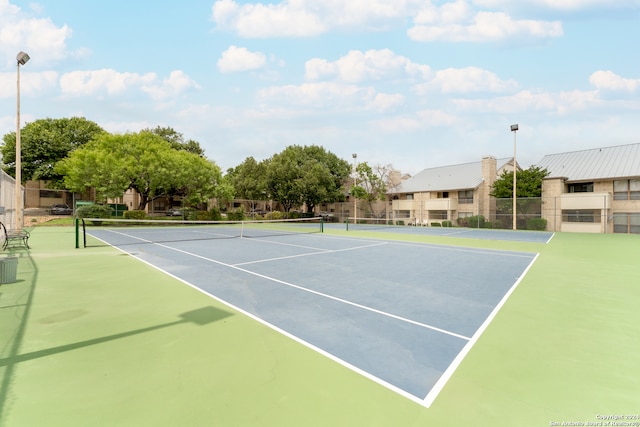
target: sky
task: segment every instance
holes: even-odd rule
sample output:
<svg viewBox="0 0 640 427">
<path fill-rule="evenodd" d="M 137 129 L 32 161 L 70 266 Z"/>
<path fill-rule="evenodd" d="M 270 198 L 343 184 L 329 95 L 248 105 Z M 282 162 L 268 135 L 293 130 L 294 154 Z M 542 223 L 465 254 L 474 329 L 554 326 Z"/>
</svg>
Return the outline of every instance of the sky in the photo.
<svg viewBox="0 0 640 427">
<path fill-rule="evenodd" d="M 124 0 L 0 0 L 0 136 L 16 131 L 17 53 L 24 50 L 32 59 L 20 68 L 20 125 L 44 118 L 85 117 L 112 133 L 137 132 L 144 128 L 169 127 L 201 144 L 207 156 L 225 171 L 252 157 L 263 160 L 293 145 L 319 145 L 346 160 L 388 166 L 413 175 L 426 168 L 478 161 L 487 154 L 500 158 L 514 156 L 514 141 L 520 166 L 534 166 L 544 155 L 640 142 L 640 0 L 273 0 L 269 1 L 217 0 L 158 0 L 151 2 Z M 520 125 L 517 134 L 509 131 L 512 124 Z"/>
</svg>

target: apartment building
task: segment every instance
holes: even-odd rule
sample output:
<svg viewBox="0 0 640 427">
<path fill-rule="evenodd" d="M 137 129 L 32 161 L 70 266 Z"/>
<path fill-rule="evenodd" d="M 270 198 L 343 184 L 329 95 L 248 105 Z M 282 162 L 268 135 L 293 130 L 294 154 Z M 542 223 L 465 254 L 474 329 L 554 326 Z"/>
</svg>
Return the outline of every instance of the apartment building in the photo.
<svg viewBox="0 0 640 427">
<path fill-rule="evenodd" d="M 640 144 L 631 144 L 547 155 L 537 164 L 542 168 L 546 168 L 549 174 L 543 182 L 543 200 L 542 217 L 547 220 L 547 230 L 554 231 L 603 233 L 640 233 Z"/>
<path fill-rule="evenodd" d="M 492 218 L 495 214 L 495 200 L 490 195 L 493 184 L 504 170 L 513 170 L 513 158 L 496 159 L 492 156 L 486 156 L 481 161 L 469 163 L 425 169 L 414 176 L 402 182 L 390 195 L 392 199 L 392 210 L 395 221 L 415 225 L 429 225 L 447 220 L 455 223 L 458 219 L 482 214 L 486 218 Z"/>
</svg>

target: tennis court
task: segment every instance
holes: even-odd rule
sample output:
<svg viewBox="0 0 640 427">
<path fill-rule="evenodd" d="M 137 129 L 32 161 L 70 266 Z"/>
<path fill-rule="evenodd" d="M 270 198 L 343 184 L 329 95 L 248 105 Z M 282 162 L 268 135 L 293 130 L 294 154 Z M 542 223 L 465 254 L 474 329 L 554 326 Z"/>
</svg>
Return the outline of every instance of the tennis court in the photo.
<svg viewBox="0 0 640 427">
<path fill-rule="evenodd" d="M 537 243 L 548 243 L 553 237 L 554 233 L 550 232 L 496 229 L 453 227 L 415 226 L 397 225 L 384 224 L 384 221 L 376 221 L 372 222 L 366 219 L 359 219 L 354 223 L 350 222 L 342 223 L 331 223 L 325 224 L 325 227 L 336 230 L 340 230 L 372 232 L 383 232 L 418 236 L 423 235 L 473 239 L 494 240 Z"/>
<path fill-rule="evenodd" d="M 325 231 L 324 235 L 301 236 L 307 240 L 357 237 L 367 244 L 376 242 L 422 244 L 426 255 L 435 242 L 452 253 L 471 245 L 493 263 L 496 270 L 513 253 L 540 253 L 530 269 L 427 409 L 425 400 L 386 387 L 360 372 L 267 326 L 148 264 L 109 246 L 74 249 L 74 228 L 37 226 L 31 229 L 30 250 L 12 249 L 11 254 L 19 257 L 17 282 L 0 285 L 0 426 L 156 426 L 326 426 L 453 425 L 496 426 L 598 423 L 606 416 L 625 416 L 624 422 L 636 422 L 640 389 L 640 340 L 638 236 L 559 233 L 547 244 L 374 232 Z M 394 273 L 367 279 L 377 283 L 406 274 L 416 262 L 394 265 Z M 352 291 L 363 283 L 356 274 L 341 276 L 336 272 L 344 288 Z M 216 281 L 249 279 L 226 267 Z M 275 258 L 264 251 L 245 249 L 254 261 Z M 340 337 L 358 325 L 355 318 L 346 330 L 330 330 L 331 336 Z M 120 246 L 133 254 L 158 245 Z M 198 246 L 232 243 L 242 239 L 200 241 Z M 330 268 L 357 271 L 352 265 L 339 264 Z M 174 261 L 174 273 L 191 269 Z M 421 259 L 418 268 L 435 269 L 431 263 Z M 378 353 L 380 348 L 363 348 L 362 353 Z M 326 250 L 339 250 L 342 246 L 322 247 Z M 237 267 L 253 271 L 253 264 Z M 374 298 L 373 291 L 360 296 Z M 451 257 L 436 258 L 450 263 Z M 276 287 L 268 281 L 261 286 Z M 243 262 L 219 258 L 224 262 Z"/>
<path fill-rule="evenodd" d="M 150 227 L 130 226 L 109 228 L 107 224 L 88 230 L 89 235 L 111 245 L 167 273 L 376 382 L 424 406 L 430 406 L 443 386 L 536 258 L 535 253 L 515 252 L 335 236 L 319 233 L 315 224 L 295 223 L 295 231 L 286 233 L 274 223 L 268 223 L 268 228 L 252 229 L 249 224 L 209 227 L 205 225 Z"/>
</svg>

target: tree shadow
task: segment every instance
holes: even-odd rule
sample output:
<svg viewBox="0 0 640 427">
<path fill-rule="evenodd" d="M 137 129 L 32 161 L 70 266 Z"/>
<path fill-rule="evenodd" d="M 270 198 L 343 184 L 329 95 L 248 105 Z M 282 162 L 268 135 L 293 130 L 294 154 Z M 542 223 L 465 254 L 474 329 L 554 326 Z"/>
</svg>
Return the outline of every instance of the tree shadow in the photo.
<svg viewBox="0 0 640 427">
<path fill-rule="evenodd" d="M 189 312 L 183 313 L 178 316 L 182 319 L 176 321 L 120 333 L 64 345 L 22 354 L 16 354 L 4 359 L 0 359 L 0 367 L 11 366 L 18 363 L 86 347 L 153 331 L 185 323 L 192 323 L 201 326 L 223 319 L 232 315 L 232 313 L 213 307 L 204 307 Z"/>
<path fill-rule="evenodd" d="M 13 336 L 9 336 L 9 340 L 5 348 L 7 357 L 0 359 L 0 367 L 3 371 L 3 376 L 0 386 L 0 426 L 3 421 L 2 415 L 7 413 L 8 398 L 16 367 L 19 363 L 116 340 L 186 323 L 191 323 L 199 326 L 203 326 L 221 320 L 234 314 L 216 307 L 208 306 L 179 314 L 177 320 L 171 322 L 82 341 L 27 353 L 19 354 L 19 350 L 24 339 L 30 313 L 38 280 L 39 268 L 29 252 L 20 254 L 21 260 L 32 267 L 32 277 L 28 280 L 21 281 L 20 285 L 23 286 L 28 283 L 23 294 L 17 298 L 11 305 L 0 307 L 4 309 L 15 309 L 17 322 Z M 9 332 L 11 325 L 2 325 L 5 330 Z M 26 297 L 26 301 L 22 303 L 21 299 Z"/>
</svg>

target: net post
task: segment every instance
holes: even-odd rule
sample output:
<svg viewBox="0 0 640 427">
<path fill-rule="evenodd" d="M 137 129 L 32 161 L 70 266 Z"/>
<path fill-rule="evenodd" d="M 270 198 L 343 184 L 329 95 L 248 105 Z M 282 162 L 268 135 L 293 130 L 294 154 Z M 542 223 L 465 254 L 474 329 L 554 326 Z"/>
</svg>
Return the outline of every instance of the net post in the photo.
<svg viewBox="0 0 640 427">
<path fill-rule="evenodd" d="M 345 219 L 346 231 L 349 231 L 349 221 L 348 216 L 346 220 Z"/>
<path fill-rule="evenodd" d="M 324 219 L 321 215 L 320 220 L 320 232 L 323 233 L 324 231 Z"/>
<path fill-rule="evenodd" d="M 82 227 L 83 243 L 85 249 L 86 247 L 86 230 L 85 221 L 83 217 L 82 219 Z"/>
<path fill-rule="evenodd" d="M 76 217 L 75 220 L 75 248 L 78 249 L 79 247 L 79 218 Z"/>
</svg>

